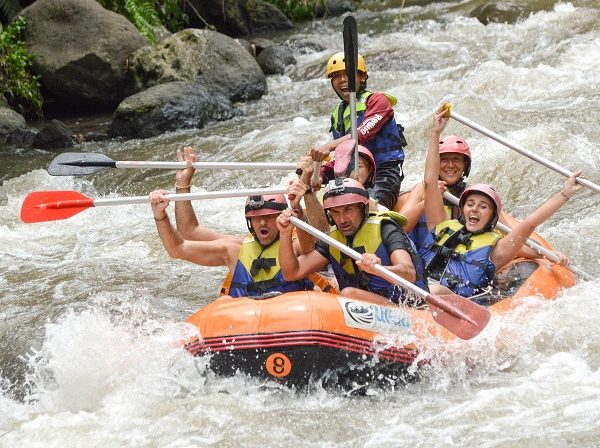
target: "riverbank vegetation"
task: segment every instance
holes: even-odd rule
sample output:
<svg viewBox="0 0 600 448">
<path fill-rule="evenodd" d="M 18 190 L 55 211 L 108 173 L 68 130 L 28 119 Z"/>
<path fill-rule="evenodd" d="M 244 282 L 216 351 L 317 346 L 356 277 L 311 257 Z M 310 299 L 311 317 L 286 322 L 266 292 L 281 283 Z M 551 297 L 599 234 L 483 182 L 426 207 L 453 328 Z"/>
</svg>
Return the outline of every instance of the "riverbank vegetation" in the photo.
<svg viewBox="0 0 600 448">
<path fill-rule="evenodd" d="M 41 116 L 43 100 L 40 91 L 39 77 L 31 74 L 32 56 L 28 53 L 22 38 L 25 21 L 22 17 L 12 20 L 22 9 L 19 0 L 0 0 L 0 16 L 5 26 L 0 25 L 0 94 L 4 95 L 11 107 L 26 117 Z M 103 7 L 124 16 L 152 43 L 156 43 L 158 30 L 163 27 L 172 32 L 176 32 L 186 27 L 189 21 L 187 10 L 197 16 L 211 29 L 211 24 L 205 22 L 189 1 L 185 0 L 97 0 Z M 326 0 L 264 0 L 277 7 L 293 21 L 313 20 L 317 15 L 319 10 L 326 10 Z"/>
<path fill-rule="evenodd" d="M 276 6 L 294 22 L 300 21 L 311 20 L 316 18 L 320 9 L 325 11 L 326 7 L 326 0 L 264 0 Z"/>
<path fill-rule="evenodd" d="M 184 28 L 188 21 L 188 17 L 181 8 L 180 4 L 184 6 L 189 2 L 174 0 L 96 0 L 105 8 L 121 14 L 134 24 L 139 31 L 143 35 L 152 43 L 156 43 L 157 39 L 156 30 L 163 26 L 171 32 L 175 32 Z"/>
<path fill-rule="evenodd" d="M 33 62 L 33 58 L 24 45 L 22 34 L 26 23 L 24 17 L 20 17 L 4 28 L 0 23 L 0 95 L 4 96 L 10 106 L 24 116 L 29 117 L 41 117 L 43 100 L 40 91 L 39 77 L 31 74 L 30 68 Z"/>
</svg>

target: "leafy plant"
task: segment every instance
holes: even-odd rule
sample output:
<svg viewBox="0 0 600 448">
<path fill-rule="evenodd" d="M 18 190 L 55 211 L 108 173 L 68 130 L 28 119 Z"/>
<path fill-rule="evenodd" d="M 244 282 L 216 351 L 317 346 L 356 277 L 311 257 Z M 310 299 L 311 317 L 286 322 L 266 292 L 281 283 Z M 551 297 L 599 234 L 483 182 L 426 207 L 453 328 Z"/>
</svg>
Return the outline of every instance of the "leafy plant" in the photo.
<svg viewBox="0 0 600 448">
<path fill-rule="evenodd" d="M 293 21 L 298 21 L 311 20 L 316 17 L 318 9 L 326 10 L 326 0 L 264 0 L 276 6 Z"/>
<path fill-rule="evenodd" d="M 29 70 L 33 62 L 33 57 L 27 50 L 23 41 L 23 32 L 26 22 L 25 18 L 21 16 L 4 29 L 0 24 L 0 94 L 4 95 L 10 105 L 22 114 L 28 117 L 37 116 L 42 116 L 43 101 L 40 90 L 39 76 L 32 75 Z"/>
<path fill-rule="evenodd" d="M 157 39 L 156 34 L 156 28 L 163 26 L 172 31 L 176 31 L 187 22 L 187 16 L 181 9 L 177 0 L 97 0 L 103 7 L 118 13 L 128 18 L 136 27 L 151 43 L 155 43 Z M 187 0 L 182 0 L 183 6 Z"/>
</svg>

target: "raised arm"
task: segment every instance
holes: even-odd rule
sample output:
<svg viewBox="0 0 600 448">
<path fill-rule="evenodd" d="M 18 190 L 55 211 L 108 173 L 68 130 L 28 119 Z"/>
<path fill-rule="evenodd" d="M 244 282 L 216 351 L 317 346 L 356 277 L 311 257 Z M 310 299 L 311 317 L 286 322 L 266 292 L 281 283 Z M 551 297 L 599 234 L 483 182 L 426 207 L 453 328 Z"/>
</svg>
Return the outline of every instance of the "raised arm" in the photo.
<svg viewBox="0 0 600 448">
<path fill-rule="evenodd" d="M 582 172 L 577 171 L 567 179 L 563 187 L 556 193 L 548 199 L 532 213 L 512 228 L 512 231 L 499 241 L 492 253 L 491 260 L 496 266 L 501 266 L 511 260 L 520 251 L 527 239 L 535 229 L 536 227 L 544 222 L 560 209 L 572 196 L 583 187 L 576 182 L 576 177 L 581 176 Z"/>
<path fill-rule="evenodd" d="M 173 258 L 181 259 L 205 266 L 227 266 L 233 270 L 241 244 L 231 239 L 217 239 L 210 241 L 193 241 L 184 239 L 179 233 L 171 224 L 166 209 L 169 205 L 169 201 L 166 196 L 166 191 L 159 190 L 154 192 L 150 193 L 150 200 L 159 236 L 168 254 Z"/>
<path fill-rule="evenodd" d="M 301 219 L 304 217 L 299 214 L 304 214 L 312 226 L 323 232 L 329 232 L 329 226 L 322 206 L 314 192 L 306 187 L 310 184 L 313 172 L 313 160 L 308 156 L 302 156 L 298 162 L 298 167 L 303 170 L 299 179 L 295 179 L 289 183 L 288 190 L 288 196 L 292 210 L 297 211 Z M 302 253 L 308 253 L 314 248 L 315 238 L 300 229 L 296 230 Z M 305 210 L 303 211 L 300 204 L 301 198 L 304 198 Z"/>
<path fill-rule="evenodd" d="M 432 128 L 426 159 L 424 179 L 424 206 L 427 223 L 427 228 L 430 230 L 448 218 L 444 207 L 443 198 L 438 183 L 440 167 L 439 146 L 440 136 L 448 121 L 447 111 L 441 105 L 434 114 Z"/>
<path fill-rule="evenodd" d="M 193 241 L 210 241 L 225 238 L 230 238 L 242 241 L 239 237 L 232 237 L 200 225 L 198 221 L 191 201 L 177 201 L 175 204 L 175 213 L 177 229 L 183 238 Z M 197 157 L 191 147 L 186 147 L 183 154 L 179 148 L 177 152 L 178 161 L 186 161 L 188 165 L 186 169 L 176 171 L 176 193 L 189 193 L 191 190 L 192 179 L 196 170 L 191 165 L 196 162 Z"/>
</svg>

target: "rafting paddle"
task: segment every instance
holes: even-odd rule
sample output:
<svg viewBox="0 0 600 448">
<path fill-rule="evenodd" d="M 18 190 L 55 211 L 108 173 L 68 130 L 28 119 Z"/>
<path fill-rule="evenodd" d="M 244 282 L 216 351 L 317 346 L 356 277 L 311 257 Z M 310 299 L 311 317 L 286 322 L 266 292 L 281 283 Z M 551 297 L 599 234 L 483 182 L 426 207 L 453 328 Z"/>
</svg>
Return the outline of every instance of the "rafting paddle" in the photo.
<svg viewBox="0 0 600 448">
<path fill-rule="evenodd" d="M 447 102 L 444 106 L 449 112 L 449 116 L 459 122 L 475 130 L 529 158 L 540 163 L 566 177 L 572 176 L 573 172 L 555 163 L 536 154 L 517 144 L 513 143 L 492 131 L 451 110 L 451 105 Z M 600 192 L 600 186 L 582 177 L 577 177 L 576 182 L 588 188 L 597 192 Z"/>
<path fill-rule="evenodd" d="M 355 172 L 358 176 L 359 170 L 359 164 L 358 141 L 357 133 L 356 88 L 357 63 L 358 57 L 357 26 L 356 19 L 352 16 L 347 16 L 343 22 L 343 34 L 345 66 L 348 82 L 350 110 L 351 136 L 354 141 L 354 166 Z"/>
<path fill-rule="evenodd" d="M 188 166 L 186 162 L 141 161 L 115 161 L 104 154 L 90 153 L 81 153 L 67 152 L 59 155 L 52 161 L 47 170 L 50 175 L 57 176 L 68 176 L 87 175 L 114 168 L 125 169 L 184 169 Z M 264 163 L 242 162 L 197 162 L 192 164 L 195 169 L 220 169 L 243 170 L 292 170 L 296 168 L 295 163 Z"/>
<path fill-rule="evenodd" d="M 21 218 L 24 223 L 32 223 L 66 219 L 79 213 L 86 209 L 94 207 L 133 204 L 150 203 L 149 196 L 143 196 L 96 199 L 91 198 L 79 192 L 71 190 L 61 190 L 57 191 L 36 191 L 29 194 L 25 199 L 21 208 Z M 167 198 L 172 201 L 178 201 L 255 196 L 271 194 L 287 194 L 287 188 L 261 188 L 263 189 L 232 190 L 198 193 L 168 194 Z"/>
<path fill-rule="evenodd" d="M 490 313 L 488 309 L 457 294 L 433 295 L 415 285 L 380 265 L 375 265 L 375 269 L 383 276 L 395 284 L 399 284 L 425 300 L 429 306 L 435 321 L 462 339 L 468 340 L 474 337 L 484 329 L 490 320 Z M 329 236 L 301 220 L 292 216 L 290 220 L 294 225 L 315 237 L 334 247 L 355 260 L 360 260 L 362 256 L 356 251 Z"/>
</svg>

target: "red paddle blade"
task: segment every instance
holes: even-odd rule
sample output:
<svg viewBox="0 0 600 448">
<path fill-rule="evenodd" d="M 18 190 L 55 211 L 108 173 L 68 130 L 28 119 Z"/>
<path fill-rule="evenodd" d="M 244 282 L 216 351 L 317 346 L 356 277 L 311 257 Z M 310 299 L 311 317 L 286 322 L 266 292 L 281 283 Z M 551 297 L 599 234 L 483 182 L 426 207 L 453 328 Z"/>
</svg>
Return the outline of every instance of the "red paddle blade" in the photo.
<svg viewBox="0 0 600 448">
<path fill-rule="evenodd" d="M 491 316 L 490 311 L 486 308 L 464 297 L 454 294 L 450 294 L 438 296 L 428 294 L 426 300 L 429 306 L 435 321 L 462 339 L 468 340 L 479 334 L 487 325 Z"/>
<path fill-rule="evenodd" d="M 31 223 L 66 219 L 77 214 L 86 209 L 94 206 L 94 199 L 88 197 L 76 191 L 70 190 L 62 191 L 38 191 L 30 193 L 25 199 L 21 208 L 21 218 L 24 223 Z"/>
</svg>

